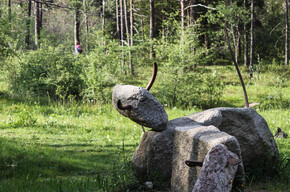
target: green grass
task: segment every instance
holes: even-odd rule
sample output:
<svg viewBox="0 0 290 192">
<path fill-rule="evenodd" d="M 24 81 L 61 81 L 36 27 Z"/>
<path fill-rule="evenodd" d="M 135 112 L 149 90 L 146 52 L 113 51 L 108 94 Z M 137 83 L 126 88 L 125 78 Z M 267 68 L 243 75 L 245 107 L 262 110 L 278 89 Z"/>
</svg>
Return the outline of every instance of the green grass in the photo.
<svg viewBox="0 0 290 192">
<path fill-rule="evenodd" d="M 44 102 L 40 99 L 33 100 L 12 98 L 7 94 L 8 90 L 5 80 L 1 76 L 0 81 L 0 183 L 0 191 L 19 191 L 23 192 L 34 191 L 123 191 L 129 186 L 138 184 L 130 170 L 130 159 L 139 142 L 142 135 L 142 130 L 141 126 L 120 115 L 111 105 L 101 105 L 71 101 L 66 103 L 49 101 Z M 273 134 L 278 126 L 290 136 L 289 102 L 290 94 L 289 79 L 285 78 L 281 82 L 281 76 L 272 71 L 266 73 L 262 72 L 251 80 L 244 76 L 249 96 L 250 102 L 260 102 L 261 104 L 255 108 L 266 120 Z M 223 73 L 226 86 L 221 106 L 241 107 L 245 105 L 242 89 L 232 67 L 219 67 L 210 67 Z M 263 187 L 272 191 L 287 191 L 290 186 L 286 181 L 290 174 L 289 166 L 285 169 L 286 160 L 280 166 L 280 175 L 265 179 Z M 166 109 L 170 120 L 171 119 L 188 115 L 201 110 L 196 108 L 184 110 L 176 108 Z M 281 156 L 284 160 L 290 157 L 290 139 L 276 139 Z M 242 70 L 243 74 L 247 71 Z"/>
</svg>

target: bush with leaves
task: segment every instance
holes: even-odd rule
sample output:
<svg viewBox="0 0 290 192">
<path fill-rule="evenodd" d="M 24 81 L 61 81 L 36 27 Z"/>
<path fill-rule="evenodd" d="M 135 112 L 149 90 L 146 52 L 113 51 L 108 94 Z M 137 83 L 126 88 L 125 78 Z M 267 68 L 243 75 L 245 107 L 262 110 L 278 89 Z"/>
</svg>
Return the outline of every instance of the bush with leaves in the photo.
<svg viewBox="0 0 290 192">
<path fill-rule="evenodd" d="M 85 87 L 82 91 L 82 96 L 87 100 L 103 103 L 107 103 L 111 101 L 112 89 L 114 85 L 118 82 L 119 76 L 118 74 L 122 74 L 118 65 L 120 62 L 119 56 L 120 52 L 114 49 L 118 47 L 113 43 L 106 46 L 106 47 L 102 46 L 98 47 L 85 57 L 83 57 L 78 61 L 83 63 L 83 72 L 81 76 L 82 80 L 84 81 Z"/>
<path fill-rule="evenodd" d="M 158 41 L 155 51 L 160 64 L 159 82 L 158 87 L 159 91 L 155 93 L 161 102 L 170 106 L 187 107 L 195 106 L 205 108 L 217 106 L 223 93 L 224 86 L 220 78 L 220 74 L 215 71 L 214 72 L 208 71 L 200 66 L 212 62 L 215 56 L 212 53 L 211 56 L 206 56 L 206 52 L 211 51 L 198 46 L 198 37 L 192 29 L 188 29 L 184 34 L 183 40 L 177 39 L 174 41 L 169 41 L 165 39 Z"/>
<path fill-rule="evenodd" d="M 156 87 L 153 91 L 153 93 L 158 99 L 162 104 L 172 107 L 177 106 L 175 107 L 189 108 L 193 107 L 206 108 L 214 107 L 219 105 L 220 99 L 223 95 L 224 85 L 220 77 L 220 74 L 215 71 L 211 72 L 206 72 L 206 70 L 202 68 L 200 68 L 190 71 L 182 72 L 178 72 L 174 74 L 161 74 L 162 77 L 156 85 Z"/>
<path fill-rule="evenodd" d="M 66 52 L 62 47 L 53 48 L 55 47 L 43 47 L 41 49 L 24 53 L 18 58 L 14 57 L 11 61 L 6 67 L 8 72 L 8 77 L 11 87 L 11 93 L 23 96 L 44 96 L 48 95 L 52 98 L 59 98 L 64 99 L 70 95 L 73 95 L 79 98 L 83 84 L 83 80 L 79 77 L 82 71 L 82 67 L 77 57 L 72 56 L 71 53 Z"/>
</svg>

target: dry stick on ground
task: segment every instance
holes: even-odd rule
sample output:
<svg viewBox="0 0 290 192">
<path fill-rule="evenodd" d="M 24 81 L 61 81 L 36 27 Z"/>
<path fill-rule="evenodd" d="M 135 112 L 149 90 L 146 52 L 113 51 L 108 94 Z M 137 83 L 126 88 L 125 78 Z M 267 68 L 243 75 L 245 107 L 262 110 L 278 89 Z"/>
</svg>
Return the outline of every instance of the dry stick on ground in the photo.
<svg viewBox="0 0 290 192">
<path fill-rule="evenodd" d="M 227 41 L 227 42 L 229 49 L 230 52 L 235 65 L 236 69 L 242 85 L 245 98 L 246 106 L 248 109 L 249 105 L 248 98 L 245 86 L 243 80 L 242 76 L 241 75 L 240 71 L 238 67 L 238 65 L 235 59 L 231 46 L 229 39 L 228 33 L 226 28 L 224 28 L 225 33 Z"/>
</svg>

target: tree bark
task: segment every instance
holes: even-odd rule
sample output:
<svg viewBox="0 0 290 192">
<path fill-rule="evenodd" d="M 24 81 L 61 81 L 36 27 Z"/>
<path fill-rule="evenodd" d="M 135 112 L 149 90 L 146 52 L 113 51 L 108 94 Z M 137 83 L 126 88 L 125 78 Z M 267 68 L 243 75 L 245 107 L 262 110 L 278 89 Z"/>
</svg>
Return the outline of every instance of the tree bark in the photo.
<svg viewBox="0 0 290 192">
<path fill-rule="evenodd" d="M 88 21 L 88 17 L 87 13 L 86 13 L 88 9 L 87 10 L 88 5 L 87 4 L 87 0 L 83 0 L 84 13 L 85 19 L 85 23 L 86 39 L 86 51 L 89 52 L 89 28 Z"/>
<path fill-rule="evenodd" d="M 124 36 L 123 31 L 124 33 L 123 26 L 124 28 L 123 19 L 123 2 L 122 1 L 124 0 L 120 0 L 120 34 L 121 46 L 123 46 L 123 42 Z"/>
<path fill-rule="evenodd" d="M 130 49 L 130 39 L 128 22 L 127 13 L 128 13 L 127 10 L 127 0 L 124 0 L 124 13 L 125 25 L 126 33 L 127 43 L 127 47 Z M 131 52 L 130 50 L 129 52 L 129 70 L 131 75 L 132 73 L 132 68 Z"/>
<path fill-rule="evenodd" d="M 124 0 L 124 15 L 125 23 L 126 35 L 128 47 L 130 44 L 129 29 L 128 23 L 127 12 L 128 14 L 127 9 L 127 0 Z"/>
<path fill-rule="evenodd" d="M 105 44 L 104 40 L 105 30 L 105 5 L 106 1 L 104 0 L 102 2 L 102 29 L 103 41 Z"/>
<path fill-rule="evenodd" d="M 11 21 L 11 0 L 8 0 L 8 16 L 10 23 Z"/>
<path fill-rule="evenodd" d="M 43 4 L 41 3 L 39 3 L 39 13 L 38 11 L 39 15 L 39 25 L 40 31 L 42 28 L 42 24 L 43 12 L 42 8 Z"/>
<path fill-rule="evenodd" d="M 31 48 L 30 47 L 30 27 L 31 11 L 31 0 L 28 0 L 27 3 L 27 13 L 26 28 L 26 36 L 25 41 L 27 49 Z"/>
<path fill-rule="evenodd" d="M 74 39 L 75 43 L 78 42 L 80 43 L 80 13 L 79 9 L 80 7 L 79 3 L 77 3 L 75 12 L 74 17 Z"/>
<path fill-rule="evenodd" d="M 132 47 L 133 45 L 133 37 L 134 35 L 133 30 L 134 26 L 133 19 L 133 15 L 134 1 L 132 0 L 130 0 L 130 33 L 131 41 L 130 39 L 131 45 Z"/>
<path fill-rule="evenodd" d="M 133 9 L 134 5 L 133 2 L 134 4 L 133 0 L 130 0 L 130 45 L 132 48 L 133 44 L 133 35 L 134 37 L 133 30 L 133 24 L 134 26 L 133 19 Z M 132 53 L 133 53 L 130 49 L 130 61 L 129 66 L 131 75 L 134 75 L 134 68 L 132 60 Z"/>
<path fill-rule="evenodd" d="M 35 45 L 36 49 L 38 49 L 40 44 L 39 42 L 40 38 L 40 33 L 39 18 L 40 20 L 39 15 L 39 3 L 35 2 L 34 3 L 34 9 L 35 25 Z"/>
<path fill-rule="evenodd" d="M 251 38 L 250 53 L 250 78 L 254 77 L 253 76 L 253 64 L 254 48 L 254 0 L 251 0 Z"/>
<path fill-rule="evenodd" d="M 288 56 L 288 0 L 285 0 L 285 65 L 287 66 L 289 61 Z"/>
<path fill-rule="evenodd" d="M 155 57 L 155 55 L 153 47 L 153 40 L 155 36 L 154 33 L 154 0 L 149 0 L 150 2 L 150 37 L 151 41 L 150 50 L 150 59 L 156 58 Z"/>
<path fill-rule="evenodd" d="M 184 17 L 185 19 L 184 12 L 184 4 L 185 0 L 180 0 L 181 6 L 181 35 L 180 40 L 181 38 L 181 45 L 183 43 L 184 31 Z"/>
<path fill-rule="evenodd" d="M 118 37 L 119 41 L 119 43 L 121 43 L 120 40 L 121 42 L 120 31 L 119 16 L 119 11 L 118 6 L 119 8 L 118 1 L 120 0 L 116 0 L 116 33 Z"/>
<path fill-rule="evenodd" d="M 244 23 L 244 67 L 249 67 L 249 62 L 248 47 L 248 24 L 246 20 Z M 244 0 L 244 7 L 245 15 L 247 10 L 248 4 L 248 0 Z"/>
<path fill-rule="evenodd" d="M 124 35 L 123 31 L 124 33 L 123 28 L 124 28 L 123 19 L 123 3 L 122 1 L 124 0 L 120 0 L 120 25 L 121 39 L 122 55 L 122 70 L 123 74 L 127 75 L 126 74 L 125 64 L 124 53 L 124 49 L 123 51 L 124 43 Z"/>
</svg>

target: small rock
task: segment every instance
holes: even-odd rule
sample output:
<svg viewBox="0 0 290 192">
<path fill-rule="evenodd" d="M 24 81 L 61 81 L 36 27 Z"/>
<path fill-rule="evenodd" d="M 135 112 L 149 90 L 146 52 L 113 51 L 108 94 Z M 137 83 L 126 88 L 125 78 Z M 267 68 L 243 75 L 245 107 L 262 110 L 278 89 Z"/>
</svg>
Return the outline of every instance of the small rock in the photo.
<svg viewBox="0 0 290 192">
<path fill-rule="evenodd" d="M 203 191 L 210 192 L 230 192 L 232 188 L 234 178 L 238 168 L 238 164 L 241 162 L 237 155 L 228 150 L 226 146 L 222 144 L 218 144 L 213 146 L 210 151 L 206 154 L 201 172 L 194 186 L 193 192 L 199 192 Z"/>
</svg>

